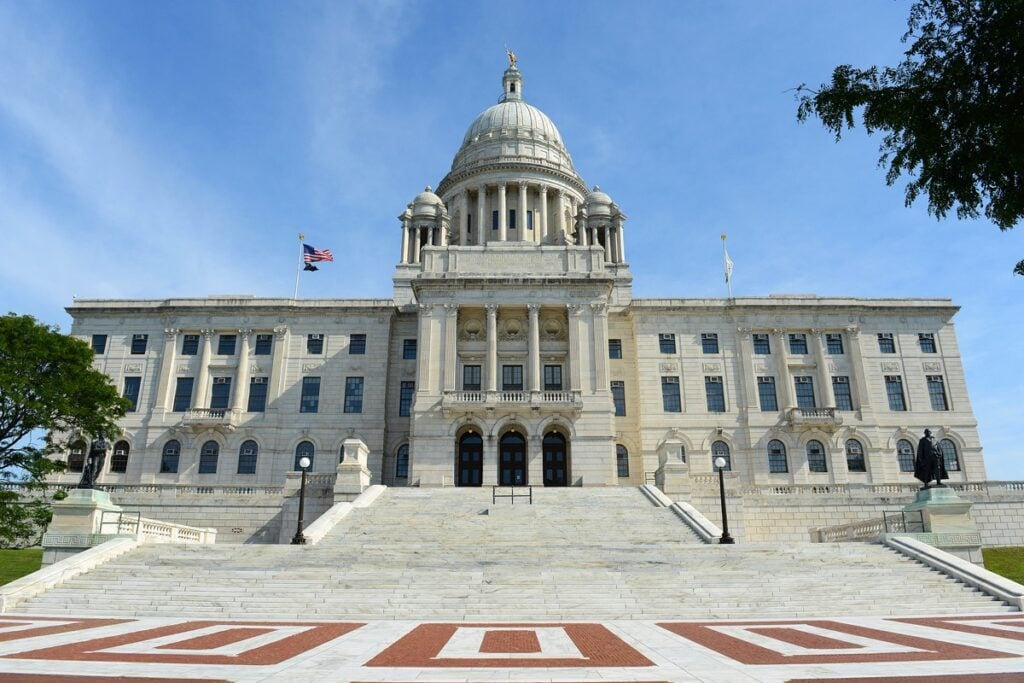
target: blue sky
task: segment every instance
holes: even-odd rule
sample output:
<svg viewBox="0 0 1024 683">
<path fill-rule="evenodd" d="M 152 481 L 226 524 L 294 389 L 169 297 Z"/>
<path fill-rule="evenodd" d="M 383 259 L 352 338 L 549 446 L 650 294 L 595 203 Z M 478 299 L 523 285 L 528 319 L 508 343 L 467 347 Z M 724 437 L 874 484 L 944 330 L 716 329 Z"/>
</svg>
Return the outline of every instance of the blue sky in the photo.
<svg viewBox="0 0 1024 683">
<path fill-rule="evenodd" d="M 416 193 L 443 178 L 471 120 L 500 96 L 505 43 L 518 53 L 527 99 L 555 120 L 583 178 L 607 191 L 629 216 L 626 236 L 637 296 L 723 296 L 720 233 L 728 232 L 736 295 L 807 292 L 825 295 L 950 297 L 963 308 L 955 321 L 989 471 L 992 479 L 1024 479 L 1024 463 L 1017 448 L 1021 420 L 1024 280 L 1010 273 L 1024 253 L 1024 229 L 1001 233 L 987 221 L 934 220 L 920 204 L 904 209 L 902 187 L 887 187 L 876 164 L 878 141 L 854 130 L 838 145 L 818 123 L 797 124 L 792 87 L 825 82 L 835 64 L 892 64 L 899 58 L 909 3 L 886 0 L 682 2 L 261 2 L 0 2 L 0 307 L 67 327 L 71 297 L 162 297 L 232 293 L 288 297 L 293 289 L 297 231 L 341 257 L 302 282 L 302 297 L 387 297 L 400 238 L 397 216 Z"/>
</svg>

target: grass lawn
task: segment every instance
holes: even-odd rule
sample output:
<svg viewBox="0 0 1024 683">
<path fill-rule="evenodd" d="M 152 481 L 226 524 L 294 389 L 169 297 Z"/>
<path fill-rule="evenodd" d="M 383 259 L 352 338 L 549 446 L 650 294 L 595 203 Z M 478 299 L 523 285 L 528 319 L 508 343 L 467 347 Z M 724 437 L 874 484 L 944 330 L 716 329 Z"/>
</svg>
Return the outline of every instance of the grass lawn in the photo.
<svg viewBox="0 0 1024 683">
<path fill-rule="evenodd" d="M 1024 547 L 1002 547 L 1000 548 L 983 548 L 983 555 L 985 567 L 991 571 L 1024 585 Z"/>
<path fill-rule="evenodd" d="M 30 548 L 26 549 L 0 549 L 0 586 L 40 569 L 42 556 L 42 548 Z"/>
</svg>

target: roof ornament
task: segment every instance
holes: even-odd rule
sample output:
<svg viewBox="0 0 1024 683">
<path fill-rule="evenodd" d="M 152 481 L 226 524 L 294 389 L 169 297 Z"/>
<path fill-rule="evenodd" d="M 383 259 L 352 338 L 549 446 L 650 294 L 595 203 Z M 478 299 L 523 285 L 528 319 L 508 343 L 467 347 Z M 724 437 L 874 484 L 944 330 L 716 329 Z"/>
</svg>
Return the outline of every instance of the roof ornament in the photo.
<svg viewBox="0 0 1024 683">
<path fill-rule="evenodd" d="M 509 68 L 516 68 L 517 64 L 517 57 L 515 53 L 508 48 L 507 43 L 505 46 L 506 55 L 509 61 Z"/>
</svg>

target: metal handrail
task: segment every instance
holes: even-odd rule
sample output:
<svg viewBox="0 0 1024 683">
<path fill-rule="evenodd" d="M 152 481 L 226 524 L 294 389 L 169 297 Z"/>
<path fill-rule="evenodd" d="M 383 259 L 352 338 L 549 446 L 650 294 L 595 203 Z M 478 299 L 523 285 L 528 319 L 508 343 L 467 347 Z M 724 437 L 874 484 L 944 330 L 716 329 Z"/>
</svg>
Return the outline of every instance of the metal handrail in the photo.
<svg viewBox="0 0 1024 683">
<path fill-rule="evenodd" d="M 510 498 L 513 506 L 516 497 L 523 498 L 528 498 L 529 504 L 533 504 L 532 486 L 526 486 L 528 492 L 524 494 L 521 493 L 517 495 L 515 486 L 492 486 L 492 504 L 496 504 L 496 500 L 499 498 Z M 510 493 L 506 494 L 498 494 L 498 488 L 506 488 L 510 489 Z"/>
</svg>

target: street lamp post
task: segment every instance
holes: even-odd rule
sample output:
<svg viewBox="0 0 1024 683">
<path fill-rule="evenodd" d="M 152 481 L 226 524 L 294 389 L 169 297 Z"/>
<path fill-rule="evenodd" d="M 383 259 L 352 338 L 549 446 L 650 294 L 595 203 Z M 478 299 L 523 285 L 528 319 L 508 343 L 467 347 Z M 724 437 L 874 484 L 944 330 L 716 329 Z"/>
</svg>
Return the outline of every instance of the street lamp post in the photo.
<svg viewBox="0 0 1024 683">
<path fill-rule="evenodd" d="M 713 463 L 718 471 L 720 487 L 720 494 L 723 528 L 723 532 L 719 541 L 720 544 L 735 544 L 734 539 L 729 535 L 726 503 L 725 499 L 724 476 L 724 469 L 727 463 L 724 457 L 719 456 L 715 458 Z"/>
<path fill-rule="evenodd" d="M 300 496 L 298 512 L 297 529 L 296 533 L 292 539 L 291 544 L 303 545 L 307 543 L 307 540 L 303 533 L 304 513 L 304 500 L 307 470 L 311 463 L 310 459 L 304 456 L 299 461 L 301 472 Z"/>
</svg>

